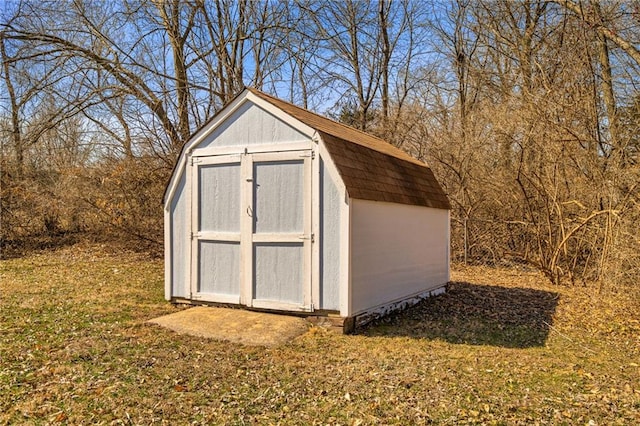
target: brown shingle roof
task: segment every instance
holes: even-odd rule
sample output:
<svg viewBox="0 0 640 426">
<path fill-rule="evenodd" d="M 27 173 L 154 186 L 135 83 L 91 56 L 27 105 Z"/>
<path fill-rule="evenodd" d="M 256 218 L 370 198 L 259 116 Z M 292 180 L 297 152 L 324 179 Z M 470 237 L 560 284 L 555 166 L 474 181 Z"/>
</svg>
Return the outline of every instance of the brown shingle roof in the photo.
<svg viewBox="0 0 640 426">
<path fill-rule="evenodd" d="M 325 144 L 351 197 L 365 200 L 382 201 L 444 209 L 450 209 L 450 204 L 440 185 L 428 166 L 401 150 L 381 139 L 301 108 L 252 88 L 247 88 L 250 92 L 280 109 L 318 132 Z"/>
</svg>

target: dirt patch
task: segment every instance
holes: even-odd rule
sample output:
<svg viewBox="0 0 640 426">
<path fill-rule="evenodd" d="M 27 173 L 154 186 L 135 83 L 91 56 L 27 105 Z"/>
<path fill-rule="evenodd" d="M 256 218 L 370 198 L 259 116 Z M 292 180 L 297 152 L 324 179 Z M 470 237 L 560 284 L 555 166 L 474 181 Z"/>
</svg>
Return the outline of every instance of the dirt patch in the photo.
<svg viewBox="0 0 640 426">
<path fill-rule="evenodd" d="M 308 322 L 301 318 L 235 309 L 199 306 L 147 321 L 168 328 L 179 333 L 233 342 L 251 346 L 279 346 L 306 332 L 309 326 Z"/>
</svg>

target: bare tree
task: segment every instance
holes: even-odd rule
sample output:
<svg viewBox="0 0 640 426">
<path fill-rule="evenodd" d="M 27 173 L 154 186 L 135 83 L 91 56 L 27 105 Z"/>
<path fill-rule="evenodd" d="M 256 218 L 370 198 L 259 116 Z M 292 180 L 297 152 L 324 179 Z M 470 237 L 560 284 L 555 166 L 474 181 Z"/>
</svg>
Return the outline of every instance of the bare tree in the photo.
<svg viewBox="0 0 640 426">
<path fill-rule="evenodd" d="M 640 50 L 630 41 L 624 37 L 619 35 L 617 31 L 604 25 L 600 11 L 599 3 L 596 1 L 590 2 L 586 11 L 581 2 L 576 2 L 569 0 L 550 0 L 564 7 L 576 15 L 601 35 L 610 40 L 623 50 L 638 64 L 640 64 Z"/>
<path fill-rule="evenodd" d="M 312 12 L 314 37 L 324 42 L 319 49 L 327 53 L 323 58 L 325 81 L 338 91 L 340 104 L 348 110 L 350 101 L 354 102 L 355 110 L 352 124 L 363 130 L 367 130 L 368 124 L 372 119 L 371 112 L 380 85 L 380 51 L 376 8 L 372 1 L 349 1 L 322 3 Z"/>
<path fill-rule="evenodd" d="M 283 96 L 307 108 L 321 109 L 361 129 L 377 133 L 431 165 L 452 201 L 452 246 L 455 260 L 494 264 L 502 262 L 534 265 L 555 282 L 628 280 L 640 273 L 640 245 L 634 228 L 640 219 L 638 77 L 640 70 L 640 25 L 625 3 L 565 0 L 418 2 L 402 0 L 264 2 L 212 0 L 125 0 L 116 4 L 90 0 L 25 0 L 5 9 L 0 30 L 2 159 L 0 207 L 3 215 L 2 239 L 9 223 L 23 236 L 32 232 L 59 233 L 69 229 L 116 230 L 151 244 L 159 244 L 160 212 L 153 200 L 159 198 L 166 178 L 186 140 L 247 84 Z"/>
</svg>

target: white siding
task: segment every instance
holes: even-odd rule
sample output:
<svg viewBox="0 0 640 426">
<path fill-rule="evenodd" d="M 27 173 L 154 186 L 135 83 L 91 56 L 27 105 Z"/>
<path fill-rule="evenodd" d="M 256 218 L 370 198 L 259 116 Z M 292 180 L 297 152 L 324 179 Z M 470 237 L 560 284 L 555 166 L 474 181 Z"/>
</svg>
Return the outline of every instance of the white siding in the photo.
<svg viewBox="0 0 640 426">
<path fill-rule="evenodd" d="M 261 108 L 250 102 L 245 102 L 208 135 L 197 147 L 204 148 L 212 146 L 219 147 L 237 146 L 289 142 L 299 142 L 308 141 L 310 137 L 303 134 Z"/>
<path fill-rule="evenodd" d="M 340 193 L 326 169 L 325 162 L 321 158 L 320 165 L 320 211 L 320 236 L 319 240 L 320 248 L 320 309 L 333 310 L 338 310 L 340 306 L 339 300 L 340 270 L 340 218 L 341 200 Z"/>
<path fill-rule="evenodd" d="M 443 286 L 449 279 L 448 262 L 448 211 L 416 206 L 361 200 L 351 200 L 352 217 L 351 230 L 351 251 L 352 315 L 366 311 L 380 305 Z"/>
<path fill-rule="evenodd" d="M 171 292 L 170 297 L 190 297 L 189 285 L 186 281 L 187 268 L 189 267 L 188 249 L 190 242 L 190 233 L 187 208 L 187 198 L 185 193 L 186 175 L 183 170 L 181 174 L 176 190 L 171 201 L 170 212 L 170 229 L 171 251 L 170 257 L 171 267 Z"/>
</svg>

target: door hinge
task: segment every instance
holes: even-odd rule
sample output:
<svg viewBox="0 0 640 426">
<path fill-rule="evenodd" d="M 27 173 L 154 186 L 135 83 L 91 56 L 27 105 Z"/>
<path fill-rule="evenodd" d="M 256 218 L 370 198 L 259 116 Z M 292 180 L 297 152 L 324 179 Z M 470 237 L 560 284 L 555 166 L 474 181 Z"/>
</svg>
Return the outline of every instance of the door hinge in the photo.
<svg viewBox="0 0 640 426">
<path fill-rule="evenodd" d="M 300 155 L 301 158 L 309 158 L 309 156 L 312 160 L 315 159 L 315 151 L 310 151 L 309 153 L 305 153 Z"/>
<path fill-rule="evenodd" d="M 313 233 L 308 236 L 307 235 L 303 235 L 299 236 L 299 239 L 304 240 L 310 240 L 313 244 L 315 241 L 315 236 Z"/>
</svg>

